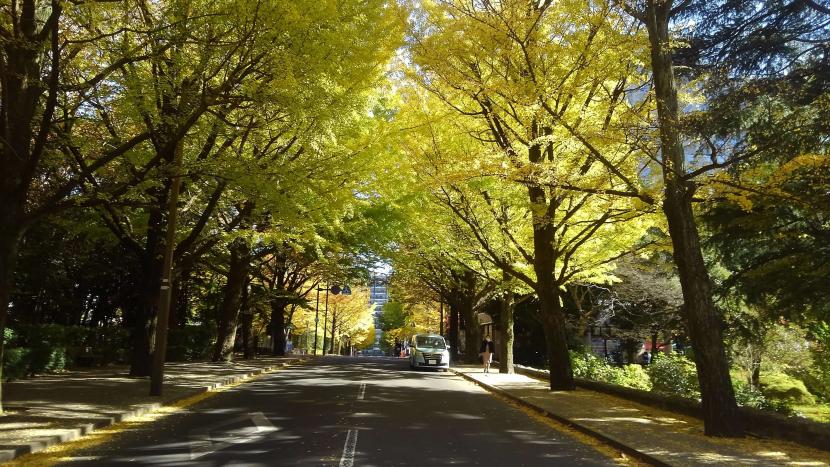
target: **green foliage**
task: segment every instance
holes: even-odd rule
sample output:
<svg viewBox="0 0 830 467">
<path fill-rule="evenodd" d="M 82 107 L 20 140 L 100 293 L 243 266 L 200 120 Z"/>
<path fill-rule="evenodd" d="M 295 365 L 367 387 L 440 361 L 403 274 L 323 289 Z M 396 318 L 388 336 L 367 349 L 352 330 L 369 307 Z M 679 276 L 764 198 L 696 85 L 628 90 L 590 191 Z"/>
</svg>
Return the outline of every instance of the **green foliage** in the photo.
<svg viewBox="0 0 830 467">
<path fill-rule="evenodd" d="M 113 327 L 105 327 L 93 328 L 81 326 L 67 326 L 52 324 L 20 326 L 15 330 L 7 329 L 5 334 L 8 338 L 4 356 L 4 378 L 10 380 L 36 374 L 59 372 L 69 367 L 79 365 L 102 364 L 125 361 L 128 347 L 128 335 L 125 329 Z"/>
<path fill-rule="evenodd" d="M 3 362 L 3 376 L 5 380 L 13 380 L 25 377 L 29 374 L 30 350 L 25 348 L 19 348 L 12 347 L 4 349 Z"/>
<path fill-rule="evenodd" d="M 407 314 L 402 303 L 396 302 L 387 302 L 383 307 L 383 313 L 381 316 L 380 321 L 381 329 L 387 332 L 401 328 L 406 325 Z"/>
<path fill-rule="evenodd" d="M 770 373 L 761 373 L 761 389 L 766 398 L 785 401 L 790 403 L 815 404 L 815 397 L 808 391 L 803 382 L 793 377 L 783 373 L 777 372 Z"/>
<path fill-rule="evenodd" d="M 648 368 L 648 373 L 651 379 L 653 386 L 653 391 L 669 395 L 673 395 L 691 399 L 700 399 L 700 393 L 695 364 L 683 355 L 670 355 L 656 354 Z"/>
<path fill-rule="evenodd" d="M 173 328 L 169 329 L 167 359 L 169 361 L 186 361 L 204 359 L 209 358 L 213 349 L 213 345 L 216 339 L 215 328 L 206 326 L 189 325 L 182 328 Z"/>
<path fill-rule="evenodd" d="M 750 385 L 743 381 L 734 381 L 733 384 L 735 392 L 736 401 L 740 406 L 749 407 L 761 410 L 771 411 L 787 415 L 794 415 L 795 411 L 792 405 L 789 401 L 773 399 L 768 398 L 760 391 L 753 389 Z"/>
<path fill-rule="evenodd" d="M 617 380 L 615 383 L 623 386 L 646 391 L 649 391 L 653 389 L 653 385 L 650 376 L 643 366 L 635 364 L 628 364 L 619 369 L 617 376 Z"/>
<path fill-rule="evenodd" d="M 607 361 L 591 353 L 581 353 L 570 351 L 571 364 L 575 377 L 608 383 L 641 390 L 648 391 L 652 389 L 652 385 L 648 373 L 639 365 L 626 365 L 622 367 L 611 366 Z"/>
<path fill-rule="evenodd" d="M 810 333 L 813 338 L 811 349 L 810 347 L 811 365 L 800 372 L 794 375 L 803 381 L 808 390 L 826 401 L 830 401 L 830 323 L 824 322 L 817 322 L 810 325 Z"/>
</svg>

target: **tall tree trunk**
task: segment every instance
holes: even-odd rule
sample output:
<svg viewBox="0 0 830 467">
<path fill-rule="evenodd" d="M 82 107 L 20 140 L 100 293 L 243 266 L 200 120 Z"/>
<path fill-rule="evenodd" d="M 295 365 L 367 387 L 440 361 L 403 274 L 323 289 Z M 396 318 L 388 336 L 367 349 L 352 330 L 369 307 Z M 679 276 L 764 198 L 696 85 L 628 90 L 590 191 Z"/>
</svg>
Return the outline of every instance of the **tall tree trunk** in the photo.
<svg viewBox="0 0 830 467">
<path fill-rule="evenodd" d="M 21 224 L 12 218 L 6 210 L 7 206 L 2 206 L 2 217 L 0 221 L 0 414 L 3 414 L 2 395 L 3 362 L 5 347 L 5 342 L 4 338 L 8 315 L 12 288 L 12 281 L 16 263 L 19 244 L 22 231 L 17 227 Z"/>
<path fill-rule="evenodd" d="M 539 300 L 540 315 L 546 342 L 546 352 L 550 368 L 549 386 L 553 390 L 574 390 L 575 386 L 567 346 L 564 312 L 560 303 L 559 285 L 555 280 L 554 272 L 556 261 L 554 246 L 555 230 L 552 218 L 557 208 L 557 201 L 552 196 L 549 201 L 545 188 L 530 184 L 527 189 L 532 209 L 534 253 L 534 270 L 536 274 L 536 290 Z M 539 163 L 543 161 L 542 147 L 537 143 L 529 147 L 528 156 L 530 163 Z M 533 138 L 539 136 L 538 124 L 534 121 L 532 125 Z"/>
<path fill-rule="evenodd" d="M 219 314 L 218 333 L 217 341 L 212 361 L 232 361 L 233 353 L 238 325 L 243 291 L 250 268 L 250 248 L 244 239 L 239 238 L 233 241 L 230 247 L 230 260 L 228 276 L 224 289 L 224 295 Z"/>
<path fill-rule="evenodd" d="M 674 260 L 678 270 L 684 300 L 683 314 L 695 348 L 694 354 L 701 391 L 705 433 L 711 436 L 742 436 L 743 425 L 736 403 L 723 343 L 722 320 L 713 304 L 710 279 L 703 259 L 696 222 L 692 208 L 695 184 L 683 178 L 685 155 L 678 126 L 679 114 L 669 37 L 669 22 L 673 1 L 648 0 L 644 16 L 650 43 L 652 67 L 658 115 L 665 188 L 663 206 L 673 247 Z"/>
<path fill-rule="evenodd" d="M 506 374 L 514 374 L 513 346 L 514 342 L 514 320 L 513 315 L 514 309 L 512 301 L 512 294 L 508 292 L 499 299 L 500 308 L 499 319 L 499 324 L 501 331 L 501 339 L 499 343 L 499 353 L 500 357 L 499 364 L 499 372 Z"/>
<path fill-rule="evenodd" d="M 2 364 L 5 343 L 3 337 L 7 322 L 19 245 L 27 223 L 26 203 L 30 201 L 33 182 L 41 176 L 40 162 L 45 152 L 53 123 L 53 117 L 56 106 L 61 68 L 60 57 L 59 30 L 62 3 L 51 1 L 51 12 L 46 5 L 32 0 L 22 0 L 4 8 L 4 34 L 0 54 L 0 133 L 0 381 L 2 381 Z M 15 27 L 5 28 L 6 19 Z M 4 410 L 0 401 L 0 414 Z M 46 24 L 39 24 L 45 18 Z"/>
<path fill-rule="evenodd" d="M 539 302 L 540 312 L 546 344 L 546 351 L 550 372 L 549 385 L 551 390 L 575 390 L 575 385 L 567 345 L 564 314 L 555 288 L 549 287 L 539 291 Z"/>
<path fill-rule="evenodd" d="M 132 323 L 131 332 L 132 353 L 130 359 L 130 376 L 141 377 L 150 375 L 152 359 L 151 351 L 154 346 L 154 321 L 159 298 L 163 253 L 162 234 L 164 222 L 161 210 L 153 210 L 150 214 L 148 222 L 148 231 L 144 246 L 143 257 L 140 262 L 141 267 L 136 276 L 134 286 L 133 301 L 128 307 L 129 319 Z M 163 189 L 155 194 L 154 199 L 162 206 L 166 204 L 167 196 L 167 190 Z"/>
<path fill-rule="evenodd" d="M 249 293 L 248 292 L 248 286 L 250 283 L 246 281 L 246 285 L 243 287 L 241 303 L 242 317 L 243 356 L 245 360 L 254 358 L 256 350 L 253 335 L 253 310 L 251 306 Z"/>
<path fill-rule="evenodd" d="M 171 309 L 169 324 L 169 329 L 179 328 L 183 329 L 186 325 L 189 311 L 188 302 L 190 291 L 190 283 L 193 271 L 189 268 L 180 272 L 177 279 L 173 281 L 173 285 Z"/>
<path fill-rule="evenodd" d="M 462 281 L 463 285 L 461 291 L 459 303 L 460 307 L 459 311 L 465 322 L 465 347 L 464 358 L 467 363 L 474 363 L 478 361 L 479 348 L 482 340 L 481 331 L 478 321 L 475 309 L 475 289 L 476 279 L 475 274 L 471 271 L 465 271 Z"/>
<path fill-rule="evenodd" d="M 457 290 L 452 290 L 450 301 L 448 299 L 450 317 L 449 329 L 450 357 L 451 362 L 459 362 L 459 301 L 459 294 Z"/>
<path fill-rule="evenodd" d="M 273 346 L 272 353 L 275 356 L 284 356 L 285 354 L 286 339 L 285 326 L 285 309 L 287 304 L 283 298 L 276 298 L 271 300 L 270 304 L 271 308 L 271 329 Z"/>
</svg>

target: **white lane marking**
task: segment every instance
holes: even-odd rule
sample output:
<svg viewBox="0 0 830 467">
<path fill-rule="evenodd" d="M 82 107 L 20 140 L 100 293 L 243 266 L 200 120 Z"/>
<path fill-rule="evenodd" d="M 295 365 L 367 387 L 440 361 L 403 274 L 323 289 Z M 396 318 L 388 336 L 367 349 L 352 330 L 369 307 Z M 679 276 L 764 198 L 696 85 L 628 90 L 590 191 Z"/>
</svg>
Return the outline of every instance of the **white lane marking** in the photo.
<svg viewBox="0 0 830 467">
<path fill-rule="evenodd" d="M 280 430 L 273 425 L 262 412 L 256 412 L 237 417 L 204 427 L 190 432 L 190 459 L 194 460 L 204 456 L 234 445 L 260 440 L 269 433 Z M 221 429 L 240 422 L 250 421 L 255 426 L 244 426 L 233 429 Z"/>
<path fill-rule="evenodd" d="M 365 383 L 361 383 L 359 391 L 357 398 L 357 400 L 363 400 L 365 395 L 366 385 Z"/>
<path fill-rule="evenodd" d="M 353 467 L 357 440 L 358 432 L 357 430 L 348 430 L 347 437 L 344 446 L 343 454 L 340 461 L 339 466 L 342 467 Z"/>
</svg>

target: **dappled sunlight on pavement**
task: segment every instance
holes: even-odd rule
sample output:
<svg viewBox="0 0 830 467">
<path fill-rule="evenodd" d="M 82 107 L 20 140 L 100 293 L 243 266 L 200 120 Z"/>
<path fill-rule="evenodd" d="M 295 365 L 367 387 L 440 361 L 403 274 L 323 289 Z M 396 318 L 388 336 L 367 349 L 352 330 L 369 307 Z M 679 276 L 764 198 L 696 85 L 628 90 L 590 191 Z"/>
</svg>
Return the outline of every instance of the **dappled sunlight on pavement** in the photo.
<svg viewBox="0 0 830 467">
<path fill-rule="evenodd" d="M 671 465 L 711 465 L 728 463 L 743 465 L 789 465 L 822 466 L 830 465 L 830 453 L 783 441 L 752 438 L 732 439 L 704 437 L 702 420 L 662 410 L 603 393 L 582 389 L 574 391 L 550 391 L 548 383 L 520 374 L 499 374 L 497 369 L 491 369 L 491 373 L 483 373 L 479 367 L 460 366 L 453 369 L 486 387 L 490 387 L 512 398 L 518 399 L 562 419 L 567 419 L 589 430 L 600 434 Z"/>
<path fill-rule="evenodd" d="M 55 375 L 47 375 L 5 383 L 3 397 L 7 413 L 0 418 L 0 455 L 10 456 L 14 447 L 29 446 L 36 450 L 60 440 L 73 439 L 98 427 L 108 425 L 125 417 L 134 416 L 158 406 L 196 394 L 231 378 L 239 377 L 290 361 L 286 358 L 263 357 L 254 360 L 229 363 L 199 362 L 167 362 L 166 367 L 164 393 L 162 397 L 149 397 L 149 378 L 128 377 L 128 367 L 120 366 L 75 370 Z"/>
</svg>

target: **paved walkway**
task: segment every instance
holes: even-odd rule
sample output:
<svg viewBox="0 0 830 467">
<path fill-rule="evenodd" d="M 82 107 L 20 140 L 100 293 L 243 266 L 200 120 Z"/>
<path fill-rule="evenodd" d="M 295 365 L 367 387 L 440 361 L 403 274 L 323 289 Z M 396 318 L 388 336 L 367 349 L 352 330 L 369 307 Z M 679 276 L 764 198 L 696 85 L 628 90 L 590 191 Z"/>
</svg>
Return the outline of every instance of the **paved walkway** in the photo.
<svg viewBox="0 0 830 467">
<path fill-rule="evenodd" d="M 164 393 L 163 397 L 149 397 L 149 378 L 130 378 L 127 367 L 110 367 L 79 370 L 5 383 L 3 389 L 4 406 L 8 414 L 0 418 L 0 463 L 29 452 L 35 452 L 57 443 L 74 439 L 93 430 L 152 410 L 160 406 L 198 394 L 221 385 L 231 383 L 301 359 L 296 357 L 265 357 L 246 361 L 241 360 L 230 364 L 205 362 L 166 363 Z"/>
<path fill-rule="evenodd" d="M 517 374 L 499 374 L 496 368 L 485 374 L 480 367 L 463 366 L 454 368 L 455 372 L 508 398 L 546 413 L 557 419 L 566 419 L 583 431 L 592 432 L 643 454 L 657 464 L 677 466 L 692 466 L 726 464 L 771 466 L 776 465 L 830 465 L 830 453 L 782 441 L 750 438 L 734 440 L 717 439 L 704 436 L 702 421 L 633 402 L 607 394 L 581 389 L 574 391 L 550 391 L 546 382 Z"/>
</svg>

